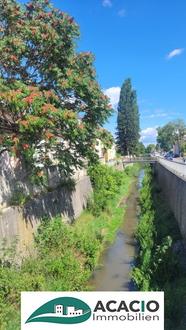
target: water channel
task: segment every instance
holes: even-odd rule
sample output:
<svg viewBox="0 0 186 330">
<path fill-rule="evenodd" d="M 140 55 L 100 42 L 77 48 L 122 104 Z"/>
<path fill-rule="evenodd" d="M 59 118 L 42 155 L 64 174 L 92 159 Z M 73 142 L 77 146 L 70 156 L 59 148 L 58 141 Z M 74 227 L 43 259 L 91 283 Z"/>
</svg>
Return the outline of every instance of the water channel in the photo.
<svg viewBox="0 0 186 330">
<path fill-rule="evenodd" d="M 100 263 L 101 266 L 96 269 L 94 273 L 90 282 L 91 287 L 95 291 L 134 291 L 135 287 L 131 280 L 131 270 L 134 264 L 135 257 L 137 252 L 137 246 L 134 235 L 135 230 L 137 225 L 138 203 L 138 199 L 139 189 L 141 185 L 144 175 L 144 171 L 142 169 L 139 175 L 138 181 L 133 184 L 128 199 L 123 202 L 123 207 L 126 207 L 124 218 L 124 221 L 121 227 L 117 232 L 115 242 L 110 246 L 106 249 L 101 258 Z"/>
</svg>

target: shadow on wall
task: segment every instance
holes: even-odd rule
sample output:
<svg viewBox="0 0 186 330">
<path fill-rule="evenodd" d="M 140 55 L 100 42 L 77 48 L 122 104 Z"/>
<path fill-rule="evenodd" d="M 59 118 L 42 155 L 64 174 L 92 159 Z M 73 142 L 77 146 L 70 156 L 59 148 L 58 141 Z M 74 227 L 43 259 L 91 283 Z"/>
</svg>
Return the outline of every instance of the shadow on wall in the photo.
<svg viewBox="0 0 186 330">
<path fill-rule="evenodd" d="M 86 206 L 88 198 L 92 192 L 91 182 L 88 176 L 81 178 L 76 184 L 75 190 L 69 191 L 67 187 L 63 187 L 59 188 L 54 191 L 43 194 L 38 197 L 31 200 L 22 207 L 17 206 L 5 208 L 0 212 L 0 240 L 4 239 L 10 243 L 16 238 L 18 238 L 20 251 L 24 250 L 33 241 L 33 235 L 36 231 L 38 226 L 43 218 L 52 218 L 61 215 L 67 222 L 72 223 L 74 219 L 78 217 Z"/>
<path fill-rule="evenodd" d="M 18 187 L 22 189 L 26 195 L 27 194 L 32 190 L 31 184 L 28 183 L 27 175 L 26 171 L 23 166 L 19 160 L 14 158 L 15 157 L 10 157 L 9 153 L 6 151 L 0 154 L 0 204 L 4 205 L 9 204 L 13 193 L 17 191 Z"/>
<path fill-rule="evenodd" d="M 33 197 L 31 196 L 36 196 L 45 192 L 46 194 L 46 189 L 34 184 L 30 182 L 28 175 L 28 171 L 25 166 L 23 161 L 21 161 L 17 158 L 9 156 L 11 155 L 6 151 L 0 154 L 0 204 L 4 206 L 13 205 L 21 205 L 18 203 L 14 203 L 17 198 L 18 200 L 18 194 Z M 62 178 L 61 174 L 56 166 L 51 166 L 48 170 L 48 187 L 51 189 L 56 189 L 61 183 Z"/>
<path fill-rule="evenodd" d="M 79 174 L 75 180 L 75 184 L 72 188 L 72 183 L 64 186 L 64 182 L 62 183 L 58 172 L 54 167 L 50 171 L 50 187 L 52 190 L 48 192 L 41 191 L 41 189 L 37 187 L 33 187 L 29 182 L 27 173 L 23 165 L 19 160 L 9 156 L 8 152 L 5 152 L 0 155 L 0 203 L 1 207 L 0 218 L 0 239 L 4 238 L 11 241 L 16 236 L 23 240 L 27 237 L 24 237 L 31 232 L 35 232 L 42 219 L 47 218 L 52 218 L 61 215 L 66 221 L 70 223 L 80 215 L 84 208 L 86 208 L 88 198 L 92 192 L 92 188 L 90 178 L 85 173 L 85 171 Z M 10 206 L 13 194 L 18 199 L 17 192 L 18 185 L 22 192 L 21 196 L 29 196 L 29 199 L 22 204 L 15 204 L 16 206 Z"/>
<path fill-rule="evenodd" d="M 33 199 L 26 203 L 22 209 L 22 215 L 27 224 L 29 222 L 34 230 L 43 218 L 52 218 L 58 215 L 60 215 L 68 222 L 72 223 L 81 213 L 85 209 L 87 205 L 87 201 L 89 197 L 92 192 L 92 188 L 89 176 L 84 176 L 77 182 L 74 190 L 70 190 L 66 187 L 60 187 L 53 191 L 43 194 L 38 197 Z"/>
<path fill-rule="evenodd" d="M 45 193 L 31 200 L 25 204 L 22 210 L 23 214 L 23 218 L 27 221 L 31 221 L 33 227 L 35 222 L 39 221 L 44 218 L 52 218 L 58 215 L 62 216 L 69 222 L 73 222 L 74 219 L 77 218 L 86 207 L 88 198 L 92 192 L 92 188 L 89 176 L 83 176 L 80 180 L 76 182 L 74 189 L 70 189 L 67 187 L 59 187 L 51 192 Z"/>
<path fill-rule="evenodd" d="M 22 213 L 23 211 L 23 217 L 26 221 L 30 221 L 33 227 L 33 220 L 34 222 L 43 218 L 52 218 L 60 214 L 64 216 L 66 218 L 72 220 L 75 218 L 75 212 L 73 202 L 73 192 L 67 190 L 67 189 L 63 188 L 59 188 L 54 191 L 42 195 L 38 198 L 33 199 L 26 204 L 23 208 Z M 82 206 L 85 207 L 85 205 Z"/>
</svg>

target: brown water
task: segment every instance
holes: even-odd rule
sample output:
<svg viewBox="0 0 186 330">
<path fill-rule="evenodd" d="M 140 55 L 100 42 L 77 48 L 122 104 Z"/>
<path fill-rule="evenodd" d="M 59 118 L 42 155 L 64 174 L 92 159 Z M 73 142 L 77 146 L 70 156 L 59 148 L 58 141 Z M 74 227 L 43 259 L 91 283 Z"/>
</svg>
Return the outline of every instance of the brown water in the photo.
<svg viewBox="0 0 186 330">
<path fill-rule="evenodd" d="M 137 224 L 138 202 L 137 203 L 138 193 L 138 189 L 141 184 L 141 182 L 144 174 L 141 170 L 138 183 L 135 183 L 132 187 L 130 195 L 127 200 L 123 202 L 127 205 L 124 217 L 124 221 L 122 227 L 118 230 L 114 244 L 107 248 L 103 254 L 100 261 L 101 266 L 96 269 L 90 282 L 91 287 L 95 291 L 134 291 L 135 287 L 131 280 L 131 270 L 134 264 L 135 257 L 137 252 L 137 247 L 135 239 L 134 234 Z"/>
</svg>

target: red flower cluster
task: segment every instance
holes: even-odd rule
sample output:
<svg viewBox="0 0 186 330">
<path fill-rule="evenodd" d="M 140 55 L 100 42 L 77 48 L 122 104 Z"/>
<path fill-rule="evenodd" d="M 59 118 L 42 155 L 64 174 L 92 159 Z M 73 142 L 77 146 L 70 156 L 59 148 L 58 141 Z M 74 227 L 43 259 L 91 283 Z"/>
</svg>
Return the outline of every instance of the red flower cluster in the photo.
<svg viewBox="0 0 186 330">
<path fill-rule="evenodd" d="M 43 105 L 42 109 L 42 113 L 55 112 L 55 113 L 58 112 L 57 108 L 55 108 L 55 106 L 51 104 L 46 104 L 44 105 Z"/>
<path fill-rule="evenodd" d="M 14 62 L 18 62 L 18 59 L 16 55 L 10 55 L 10 60 Z"/>
<path fill-rule="evenodd" d="M 12 139 L 16 146 L 19 142 L 19 138 L 15 136 L 14 135 L 13 139 Z"/>
<path fill-rule="evenodd" d="M 19 123 L 20 124 L 26 128 L 27 128 L 29 124 L 27 120 L 23 120 L 19 121 Z"/>
<path fill-rule="evenodd" d="M 24 150 L 28 150 L 30 146 L 28 145 L 30 144 L 23 144 L 22 146 Z"/>
<path fill-rule="evenodd" d="M 29 122 L 35 122 L 39 120 L 41 118 L 38 116 L 30 115 L 28 119 Z"/>
<path fill-rule="evenodd" d="M 41 177 L 45 174 L 44 173 L 43 171 L 39 171 L 38 173 L 37 171 L 37 176 L 40 177 Z"/>
<path fill-rule="evenodd" d="M 35 27 L 33 27 L 30 29 L 33 36 L 37 33 L 37 28 Z"/>
<path fill-rule="evenodd" d="M 68 21 L 71 25 L 74 21 L 74 18 L 70 17 L 69 19 L 68 17 Z"/>
<path fill-rule="evenodd" d="M 35 92 L 32 93 L 28 96 L 24 98 L 23 97 L 23 102 L 24 100 L 27 104 L 31 105 L 29 104 L 32 104 L 35 99 L 36 98 L 41 96 L 41 94 L 42 93 L 38 92 L 33 93 Z"/>
<path fill-rule="evenodd" d="M 54 134 L 48 131 L 46 131 L 45 135 L 47 139 L 52 139 L 54 136 Z"/>
<path fill-rule="evenodd" d="M 44 96 L 47 98 L 53 97 L 54 99 L 55 95 L 54 92 L 50 91 L 44 91 Z"/>
<path fill-rule="evenodd" d="M 77 126 L 81 129 L 84 129 L 84 124 L 82 123 Z"/>
</svg>

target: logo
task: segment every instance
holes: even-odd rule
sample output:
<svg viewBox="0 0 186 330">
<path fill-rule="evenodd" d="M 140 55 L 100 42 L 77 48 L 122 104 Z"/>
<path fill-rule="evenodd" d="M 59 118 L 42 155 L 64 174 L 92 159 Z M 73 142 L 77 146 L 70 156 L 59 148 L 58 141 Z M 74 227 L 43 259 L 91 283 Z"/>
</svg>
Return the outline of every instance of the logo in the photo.
<svg viewBox="0 0 186 330">
<path fill-rule="evenodd" d="M 39 322 L 55 323 L 62 324 L 73 324 L 80 323 L 84 322 L 90 318 L 91 314 L 91 310 L 89 306 L 84 302 L 82 300 L 71 297 L 62 297 L 51 300 L 40 307 L 33 313 L 31 315 L 27 320 L 26 323 Z"/>
<path fill-rule="evenodd" d="M 121 330 L 125 329 L 130 330 L 164 330 L 164 296 L 163 292 L 139 292 L 135 291 L 131 292 L 79 292 L 22 292 L 21 297 L 21 330 L 59 330 L 60 326 L 64 330 L 88 330 L 102 329 L 112 330 L 114 329 Z"/>
</svg>

